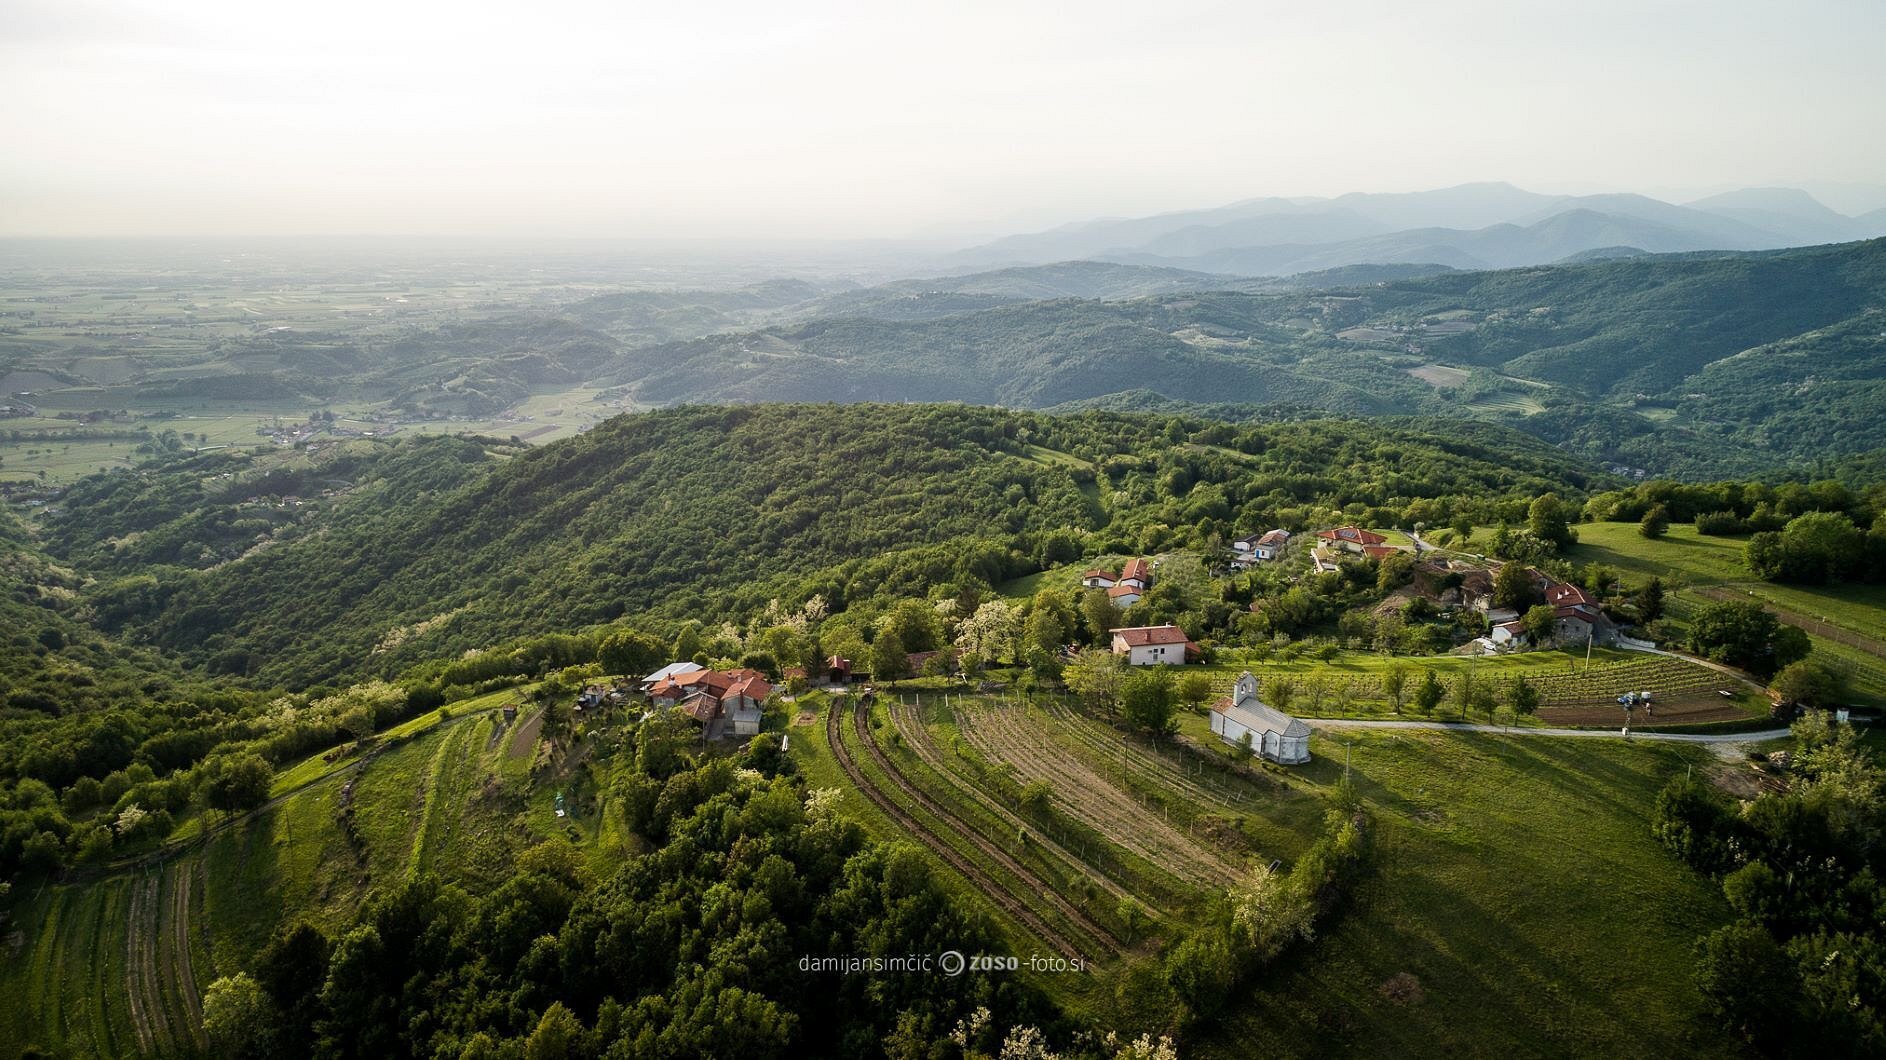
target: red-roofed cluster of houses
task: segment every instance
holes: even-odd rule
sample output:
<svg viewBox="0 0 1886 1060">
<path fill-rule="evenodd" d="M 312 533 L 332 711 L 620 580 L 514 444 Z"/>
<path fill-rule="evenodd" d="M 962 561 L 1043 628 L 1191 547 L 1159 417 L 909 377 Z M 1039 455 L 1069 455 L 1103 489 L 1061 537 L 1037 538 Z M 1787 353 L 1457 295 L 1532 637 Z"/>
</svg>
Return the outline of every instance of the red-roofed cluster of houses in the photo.
<svg viewBox="0 0 1886 1060">
<path fill-rule="evenodd" d="M 1151 563 L 1143 558 L 1135 558 L 1127 561 L 1118 575 L 1103 569 L 1091 569 L 1083 573 L 1081 585 L 1090 589 L 1104 589 L 1113 603 L 1122 608 L 1129 607 L 1138 602 L 1152 585 Z"/>
<path fill-rule="evenodd" d="M 677 707 L 705 727 L 708 738 L 726 734 L 737 736 L 756 735 L 760 730 L 763 704 L 773 688 L 760 671 L 748 669 L 709 670 L 690 663 L 668 667 L 649 677 L 648 694 L 653 704 L 663 707 Z"/>
<path fill-rule="evenodd" d="M 1616 627 L 1603 612 L 1600 604 L 1581 587 L 1559 581 L 1535 568 L 1528 568 L 1534 585 L 1543 595 L 1546 605 L 1553 608 L 1555 617 L 1551 640 L 1563 644 L 1612 643 L 1617 637 Z M 1510 650 L 1520 645 L 1525 637 L 1523 617 L 1512 611 L 1492 611 L 1488 616 L 1495 621 L 1485 644 L 1496 650 Z"/>
</svg>

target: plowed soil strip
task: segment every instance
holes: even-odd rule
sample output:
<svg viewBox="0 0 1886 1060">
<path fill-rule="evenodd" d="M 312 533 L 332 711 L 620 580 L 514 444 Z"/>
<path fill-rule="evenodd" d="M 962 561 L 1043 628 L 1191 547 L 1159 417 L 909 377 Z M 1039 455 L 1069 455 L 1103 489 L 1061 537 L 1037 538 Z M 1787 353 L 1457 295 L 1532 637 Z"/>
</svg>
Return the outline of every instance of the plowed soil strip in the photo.
<svg viewBox="0 0 1886 1060">
<path fill-rule="evenodd" d="M 1149 782 L 1176 789 L 1201 801 L 1230 809 L 1237 809 L 1237 796 L 1211 787 L 1160 752 L 1147 750 L 1130 742 L 1124 735 L 1103 727 L 1060 703 L 1050 700 L 1045 711 L 1070 736 L 1112 760 L 1119 760 L 1124 747 L 1127 765 Z"/>
<path fill-rule="evenodd" d="M 1033 888 L 1067 919 L 1075 924 L 1096 942 L 1116 953 L 1121 947 L 1099 924 L 1063 897 L 1058 888 L 1051 886 L 1001 848 L 964 822 L 910 781 L 878 746 L 870 726 L 867 712 L 861 705 L 854 715 L 854 725 L 858 737 L 881 771 L 905 794 L 998 864 Z"/>
<path fill-rule="evenodd" d="M 884 812 L 969 881 L 991 901 L 1041 939 L 1069 958 L 1082 956 L 1075 947 L 987 874 L 877 789 L 856 765 L 843 741 L 841 715 L 851 708 L 840 700 L 828 708 L 827 735 L 835 760 L 856 788 Z"/>
<path fill-rule="evenodd" d="M 170 903 L 167 927 L 169 957 L 166 961 L 176 982 L 178 993 L 185 1007 L 185 1027 L 190 1038 L 201 1042 L 201 1003 L 194 974 L 189 943 L 189 928 L 194 878 L 201 863 L 190 861 L 179 865 Z"/>
<path fill-rule="evenodd" d="M 130 910 L 127 918 L 125 967 L 127 975 L 126 992 L 127 1006 L 141 1055 L 149 1055 L 155 1052 L 157 1034 L 149 998 L 155 979 L 154 958 L 152 941 L 156 934 L 156 885 L 161 876 L 161 871 L 132 881 Z"/>
<path fill-rule="evenodd" d="M 899 702 L 892 707 L 893 721 L 906 738 L 906 743 L 922 761 L 966 797 L 1009 826 L 1029 833 L 1031 839 L 1061 861 L 1080 870 L 1100 888 L 1117 899 L 1133 898 L 1138 904 L 1163 916 L 1170 914 L 1144 899 L 1133 895 L 1120 884 L 1062 847 L 1040 829 L 1027 823 L 995 799 L 965 780 L 943 760 L 943 756 L 912 705 Z"/>
<path fill-rule="evenodd" d="M 1239 878 L 1239 870 L 1227 860 L 1194 841 L 1057 743 L 1036 730 L 1027 718 L 1019 718 L 1014 710 L 997 707 L 993 709 L 963 709 L 956 714 L 966 736 L 986 758 L 1013 765 L 1025 779 L 1047 782 L 1055 800 L 1069 814 L 1088 823 L 1116 843 L 1191 884 L 1227 884 Z"/>
</svg>

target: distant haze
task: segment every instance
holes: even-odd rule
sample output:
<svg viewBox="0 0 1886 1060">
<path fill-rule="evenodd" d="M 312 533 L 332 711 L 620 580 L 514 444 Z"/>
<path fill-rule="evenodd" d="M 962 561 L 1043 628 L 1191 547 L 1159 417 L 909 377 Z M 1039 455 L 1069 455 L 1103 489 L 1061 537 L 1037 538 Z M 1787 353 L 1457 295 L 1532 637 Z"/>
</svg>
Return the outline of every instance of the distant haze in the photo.
<svg viewBox="0 0 1886 1060">
<path fill-rule="evenodd" d="M 299 6 L 216 0 L 0 0 L 0 235 L 402 234 L 677 239 L 925 238 L 952 243 L 1098 216 L 1143 214 L 1263 197 L 1410 190 L 1497 179 L 1549 194 L 1631 189 L 1681 199 L 1747 186 L 1799 185 L 1849 213 L 1886 206 L 1886 4 L 1873 0 L 1663 2 L 1090 3 L 415 3 L 345 0 Z"/>
</svg>

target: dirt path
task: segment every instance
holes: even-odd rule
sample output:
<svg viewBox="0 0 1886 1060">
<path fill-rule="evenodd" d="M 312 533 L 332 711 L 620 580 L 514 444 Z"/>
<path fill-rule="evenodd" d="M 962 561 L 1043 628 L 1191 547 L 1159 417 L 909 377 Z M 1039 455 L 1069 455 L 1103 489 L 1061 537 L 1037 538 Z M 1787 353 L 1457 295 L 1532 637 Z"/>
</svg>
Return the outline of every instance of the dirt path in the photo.
<svg viewBox="0 0 1886 1060">
<path fill-rule="evenodd" d="M 507 750 L 507 756 L 513 759 L 527 758 L 531 755 L 543 727 L 547 705 L 539 708 L 521 723 Z"/>
<path fill-rule="evenodd" d="M 158 1013 L 162 1012 L 161 997 L 156 988 L 155 947 L 157 929 L 155 908 L 158 902 L 157 891 L 163 874 L 161 869 L 131 881 L 131 898 L 125 933 L 126 998 L 128 1011 L 140 1054 L 149 1055 L 156 1053 Z"/>
<path fill-rule="evenodd" d="M 192 1042 L 201 1042 L 201 1003 L 193 966 L 189 941 L 193 891 L 196 876 L 201 865 L 193 859 L 189 864 L 178 866 L 176 887 L 172 888 L 167 927 L 167 965 L 175 982 L 188 1021 L 183 1030 Z"/>
<path fill-rule="evenodd" d="M 989 899 L 1041 939 L 1069 958 L 1082 956 L 1077 948 L 979 867 L 958 852 L 877 788 L 857 766 L 843 740 L 842 716 L 852 710 L 844 700 L 837 700 L 827 710 L 827 737 L 837 763 L 858 790 L 890 817 L 957 871 Z"/>
<path fill-rule="evenodd" d="M 1745 590 L 1738 591 L 1726 585 L 1696 588 L 1697 594 L 1716 601 L 1747 602 L 1753 600 L 1785 622 L 1797 626 L 1810 633 L 1857 649 L 1876 658 L 1886 659 L 1886 643 L 1851 630 L 1805 614 L 1785 608 Z"/>
</svg>

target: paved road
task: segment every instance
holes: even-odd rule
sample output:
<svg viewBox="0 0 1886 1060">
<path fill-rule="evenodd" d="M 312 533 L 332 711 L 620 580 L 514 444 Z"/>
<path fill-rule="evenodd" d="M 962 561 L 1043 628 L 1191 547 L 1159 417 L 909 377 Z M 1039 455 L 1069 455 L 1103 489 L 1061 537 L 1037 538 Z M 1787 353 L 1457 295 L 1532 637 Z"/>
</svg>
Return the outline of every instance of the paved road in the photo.
<svg viewBox="0 0 1886 1060">
<path fill-rule="evenodd" d="M 1626 736 L 1620 730 L 1517 727 L 1471 723 L 1403 720 L 1303 719 L 1316 728 L 1337 729 L 1370 729 L 1445 730 L 1523 736 L 1542 736 L 1604 738 L 1620 738 Z M 1670 733 L 1651 730 L 1638 730 L 1628 733 L 1628 739 L 1706 744 L 1743 743 L 1786 737 L 1791 733 L 1786 727 L 1762 731 L 1712 734 Z"/>
</svg>

